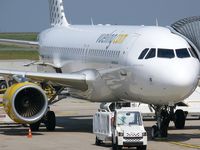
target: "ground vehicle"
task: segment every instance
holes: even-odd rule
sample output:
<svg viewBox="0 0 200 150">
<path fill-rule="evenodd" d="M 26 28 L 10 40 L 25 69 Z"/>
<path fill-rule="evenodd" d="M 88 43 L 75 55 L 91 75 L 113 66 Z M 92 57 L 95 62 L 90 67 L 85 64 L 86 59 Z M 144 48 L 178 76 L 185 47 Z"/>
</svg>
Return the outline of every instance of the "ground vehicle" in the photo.
<svg viewBox="0 0 200 150">
<path fill-rule="evenodd" d="M 7 83 L 5 79 L 1 76 L 0 77 L 0 94 L 2 94 L 6 91 L 7 87 Z M 11 86 L 14 82 L 14 80 L 8 80 L 8 85 Z"/>
<path fill-rule="evenodd" d="M 94 115 L 93 122 L 93 131 L 96 135 L 96 145 L 99 145 L 104 141 L 112 140 L 112 148 L 118 150 L 116 149 L 120 149 L 123 147 L 137 147 L 138 150 L 142 149 L 143 150 L 147 149 L 147 134 L 144 128 L 141 113 L 137 109 L 131 108 L 120 108 L 122 109 L 117 109 L 113 112 L 106 112 L 101 110 Z"/>
<path fill-rule="evenodd" d="M 6 81 L 5 81 L 3 77 L 0 76 L 0 90 L 6 89 L 7 87 Z"/>
</svg>

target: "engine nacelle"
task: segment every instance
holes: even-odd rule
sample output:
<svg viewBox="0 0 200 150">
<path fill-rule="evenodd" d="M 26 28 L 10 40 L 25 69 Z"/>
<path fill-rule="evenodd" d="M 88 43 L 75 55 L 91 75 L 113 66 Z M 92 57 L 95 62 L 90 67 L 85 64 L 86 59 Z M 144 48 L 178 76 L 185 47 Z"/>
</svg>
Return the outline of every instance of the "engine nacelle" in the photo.
<svg viewBox="0 0 200 150">
<path fill-rule="evenodd" d="M 4 108 L 6 112 L 12 120 L 13 119 L 15 122 L 20 123 L 29 124 L 34 123 L 40 120 L 45 114 L 47 110 L 48 106 L 48 100 L 46 95 L 42 89 L 37 85 L 29 82 L 24 82 L 22 83 L 17 83 L 8 88 L 5 94 L 4 95 L 3 100 Z"/>
</svg>

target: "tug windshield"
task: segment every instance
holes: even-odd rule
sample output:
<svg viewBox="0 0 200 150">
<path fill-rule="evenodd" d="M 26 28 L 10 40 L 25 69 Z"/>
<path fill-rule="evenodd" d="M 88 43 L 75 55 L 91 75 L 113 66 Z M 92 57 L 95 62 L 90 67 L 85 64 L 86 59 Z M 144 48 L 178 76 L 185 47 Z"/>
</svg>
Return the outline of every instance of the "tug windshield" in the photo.
<svg viewBox="0 0 200 150">
<path fill-rule="evenodd" d="M 117 125 L 131 125 L 129 126 L 134 125 L 142 125 L 142 122 L 139 112 L 119 112 L 117 115 Z"/>
</svg>

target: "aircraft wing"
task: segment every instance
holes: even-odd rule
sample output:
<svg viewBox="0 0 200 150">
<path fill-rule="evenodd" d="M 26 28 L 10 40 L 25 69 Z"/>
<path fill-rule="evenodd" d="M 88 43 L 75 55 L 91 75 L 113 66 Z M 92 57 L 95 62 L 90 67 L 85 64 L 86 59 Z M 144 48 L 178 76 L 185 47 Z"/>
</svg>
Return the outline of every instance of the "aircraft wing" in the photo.
<svg viewBox="0 0 200 150">
<path fill-rule="evenodd" d="M 6 78 L 12 78 L 16 80 L 21 78 L 22 79 L 26 78 L 26 79 L 34 81 L 46 82 L 50 82 L 56 85 L 65 86 L 63 87 L 68 87 L 84 91 L 88 89 L 88 86 L 86 82 L 86 78 L 87 74 L 81 73 L 62 73 L 64 74 L 58 73 L 47 73 L 29 72 L 18 71 L 4 70 L 0 70 L 0 75 L 4 76 Z"/>
<path fill-rule="evenodd" d="M 30 41 L 20 40 L 6 39 L 0 39 L 0 42 L 8 43 L 19 44 L 24 45 L 37 46 L 39 45 L 39 43 L 35 41 Z"/>
</svg>

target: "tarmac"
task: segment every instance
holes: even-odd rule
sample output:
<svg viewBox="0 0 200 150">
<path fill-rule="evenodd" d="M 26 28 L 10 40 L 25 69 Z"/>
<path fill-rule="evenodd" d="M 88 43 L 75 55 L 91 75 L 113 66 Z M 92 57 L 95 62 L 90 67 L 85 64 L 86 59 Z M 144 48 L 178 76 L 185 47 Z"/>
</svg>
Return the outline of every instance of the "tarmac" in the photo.
<svg viewBox="0 0 200 150">
<path fill-rule="evenodd" d="M 23 127 L 22 125 L 13 123 L 0 123 L 0 150 L 12 150 L 16 149 L 21 150 L 56 150 L 54 149 L 61 150 L 81 150 L 107 150 L 111 149 L 111 143 L 107 142 L 101 146 L 95 146 L 95 136 L 92 132 L 92 119 L 93 115 L 99 107 L 99 103 L 93 103 L 79 100 L 71 98 L 66 99 L 61 101 L 52 106 L 51 110 L 55 111 L 57 124 L 55 132 L 47 132 L 44 126 L 41 127 L 39 132 L 32 132 L 32 138 L 27 138 L 28 132 L 28 127 Z M 170 124 L 169 135 L 167 139 L 164 139 L 155 141 L 151 140 L 151 135 L 150 137 L 151 130 L 151 126 L 156 122 L 151 120 L 152 121 L 144 121 L 145 127 L 148 133 L 148 150 L 177 150 L 181 149 L 186 150 L 193 150 L 200 149 L 200 120 L 187 120 L 185 129 L 181 130 L 175 129 L 173 123 Z M 3 111 L 0 112 L 3 113 Z"/>
</svg>

